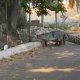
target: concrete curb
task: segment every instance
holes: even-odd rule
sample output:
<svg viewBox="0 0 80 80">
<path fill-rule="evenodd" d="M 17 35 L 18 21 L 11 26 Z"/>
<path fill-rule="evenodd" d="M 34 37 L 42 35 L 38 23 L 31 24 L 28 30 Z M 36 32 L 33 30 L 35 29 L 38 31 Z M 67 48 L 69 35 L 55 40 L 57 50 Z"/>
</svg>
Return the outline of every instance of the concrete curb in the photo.
<svg viewBox="0 0 80 80">
<path fill-rule="evenodd" d="M 27 52 L 35 48 L 40 47 L 42 46 L 40 42 L 30 42 L 28 43 L 19 45 L 15 47 L 7 49 L 8 50 L 0 51 L 0 59 L 5 58 L 10 58 L 10 56 L 12 56 L 16 54 L 21 54 L 19 53 Z"/>
</svg>

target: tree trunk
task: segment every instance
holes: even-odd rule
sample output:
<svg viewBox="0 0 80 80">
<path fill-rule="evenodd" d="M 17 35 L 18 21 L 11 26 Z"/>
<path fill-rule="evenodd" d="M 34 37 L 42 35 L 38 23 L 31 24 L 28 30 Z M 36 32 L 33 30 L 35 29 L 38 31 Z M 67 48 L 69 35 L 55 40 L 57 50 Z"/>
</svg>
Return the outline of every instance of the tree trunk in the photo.
<svg viewBox="0 0 80 80">
<path fill-rule="evenodd" d="M 10 2 L 11 1 L 13 0 L 10 0 L 8 3 L 7 1 L 7 21 L 8 31 L 7 29 L 8 35 L 12 36 L 16 39 L 19 40 L 19 36 L 16 29 L 17 29 L 17 25 L 19 21 L 19 17 L 23 17 L 26 16 L 23 10 L 20 5 L 20 0 L 14 0 L 12 1 L 14 2 Z M 23 21 L 27 22 L 24 20 L 26 20 L 25 17 Z"/>
<path fill-rule="evenodd" d="M 41 15 L 41 27 L 44 27 L 44 15 Z"/>
<path fill-rule="evenodd" d="M 0 36 L 1 41 L 0 39 L 1 42 L 6 44 L 7 42 L 8 45 L 12 45 L 13 43 L 13 45 L 17 43 L 18 40 L 20 40 L 19 37 L 17 30 L 17 25 L 20 24 L 21 25 L 22 24 L 26 24 L 26 15 L 24 11 L 21 7 L 20 1 L 22 0 L 0 0 L 0 26 L 2 27 L 1 30 L 1 35 L 4 34 L 2 35 L 4 36 Z M 24 27 L 23 25 L 22 27 Z M 3 32 L 2 30 L 3 28 Z"/>
<path fill-rule="evenodd" d="M 31 27 L 31 14 L 29 14 L 29 26 L 27 28 L 28 40 L 30 43 L 31 39 L 30 29 Z"/>
<path fill-rule="evenodd" d="M 57 20 L 57 14 L 55 10 L 55 29 L 57 29 L 57 23 L 58 25 Z"/>
<path fill-rule="evenodd" d="M 8 6 L 8 2 L 7 5 L 7 17 L 8 29 L 11 35 L 13 34 L 14 36 L 16 33 L 16 27 L 19 14 L 19 1 L 17 0 L 13 0 L 15 1 Z"/>
</svg>

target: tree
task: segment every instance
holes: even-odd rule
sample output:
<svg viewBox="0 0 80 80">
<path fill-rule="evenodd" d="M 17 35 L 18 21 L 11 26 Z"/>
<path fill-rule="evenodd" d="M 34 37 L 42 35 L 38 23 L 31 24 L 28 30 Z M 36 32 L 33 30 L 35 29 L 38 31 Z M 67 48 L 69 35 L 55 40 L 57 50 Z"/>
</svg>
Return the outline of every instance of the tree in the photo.
<svg viewBox="0 0 80 80">
<path fill-rule="evenodd" d="M 62 0 L 34 0 L 35 2 L 35 7 L 37 8 L 36 12 L 38 16 L 43 15 L 47 15 L 48 14 L 48 10 L 55 11 L 55 16 L 56 28 L 57 26 L 57 13 L 61 11 L 61 12 L 65 12 L 66 10 L 62 2 L 64 1 Z M 43 16 L 42 17 L 43 19 Z M 42 24 L 43 24 L 43 23 L 42 22 Z"/>
<path fill-rule="evenodd" d="M 28 41 L 31 41 L 30 29 L 31 25 L 31 17 L 32 9 L 31 11 L 32 7 L 31 9 L 32 5 L 32 0 L 21 0 L 21 6 L 23 7 L 24 11 L 28 13 L 29 15 L 29 26 L 27 26 L 27 29 Z"/>
<path fill-rule="evenodd" d="M 46 16 L 48 13 L 48 8 L 47 10 L 49 3 L 47 3 L 51 0 L 33 0 L 33 5 L 38 16 L 41 16 L 41 26 L 44 27 L 44 14 Z"/>
<path fill-rule="evenodd" d="M 38 16 L 42 16 L 42 27 L 43 25 L 43 15 L 47 15 L 48 13 L 48 9 L 52 11 L 55 11 L 56 23 L 57 26 L 57 14 L 59 11 L 63 11 L 64 12 L 65 11 L 65 7 L 64 7 L 62 2 L 64 1 L 62 0 L 22 0 L 22 4 L 25 11 L 29 13 L 31 13 L 31 11 L 28 5 L 30 4 L 27 2 L 31 2 L 33 7 L 35 10 Z"/>
<path fill-rule="evenodd" d="M 4 29 L 3 34 L 5 37 L 4 36 L 5 40 L 4 42 L 7 42 L 7 44 L 12 44 L 14 43 L 12 42 L 17 43 L 17 40 L 20 40 L 17 30 L 17 25 L 20 24 L 20 23 L 25 25 L 26 23 L 26 17 L 25 19 L 26 15 L 24 11 L 21 6 L 21 0 L 0 0 L 0 14 L 1 12 L 0 18 L 0 24 L 5 24 L 5 29 L 4 27 L 5 31 Z M 1 19 L 2 16 L 4 18 Z M 6 36 L 7 34 L 7 38 L 6 40 Z M 22 20 L 23 21 L 20 20 L 21 18 Z"/>
<path fill-rule="evenodd" d="M 7 28 L 6 26 L 7 30 L 7 35 L 14 37 L 15 39 L 19 39 L 19 36 L 16 29 L 17 29 L 17 25 L 19 21 L 19 17 L 23 18 L 25 15 L 24 11 L 22 9 L 20 4 L 20 0 L 4 0 L 5 5 L 7 5 L 5 7 L 6 11 L 5 9 L 6 13 L 6 20 Z M 23 20 L 26 21 L 25 17 Z M 24 14 L 24 15 L 23 16 L 23 14 Z M 25 24 L 25 23 L 24 22 L 24 24 Z"/>
<path fill-rule="evenodd" d="M 21 0 L 21 6 L 23 7 L 24 11 L 28 13 L 29 15 L 29 22 L 28 31 L 28 35 L 29 41 L 31 41 L 30 32 L 31 21 L 31 17 L 32 9 L 35 9 L 35 11 L 39 17 L 40 15 L 41 17 L 42 27 L 43 25 L 43 15 L 47 15 L 48 14 L 46 4 L 47 1 L 45 0 Z"/>
<path fill-rule="evenodd" d="M 62 3 L 63 0 L 57 0 L 57 3 L 56 0 L 21 0 L 21 3 L 24 10 L 25 11 L 29 14 L 29 23 L 30 23 L 31 7 L 33 7 L 31 8 L 36 10 L 35 11 L 39 17 L 40 15 L 42 19 L 42 28 L 43 26 L 43 15 L 47 15 L 48 14 L 48 10 L 55 11 L 56 15 L 55 14 L 56 18 L 56 27 L 57 25 L 57 14 L 59 11 L 63 11 L 64 13 L 65 9 Z M 29 24 L 28 31 L 29 41 L 30 39 L 30 24 Z M 30 5 L 31 3 L 31 6 Z"/>
<path fill-rule="evenodd" d="M 51 0 L 50 4 L 48 8 L 49 10 L 54 11 L 55 11 L 55 21 L 56 25 L 55 28 L 57 28 L 57 13 L 61 12 L 65 12 L 66 10 L 63 4 L 63 0 Z"/>
<path fill-rule="evenodd" d="M 80 7 L 80 0 L 68 0 L 69 5 L 68 5 L 71 9 L 75 6 L 73 5 L 76 5 L 77 12 L 77 14 Z"/>
</svg>

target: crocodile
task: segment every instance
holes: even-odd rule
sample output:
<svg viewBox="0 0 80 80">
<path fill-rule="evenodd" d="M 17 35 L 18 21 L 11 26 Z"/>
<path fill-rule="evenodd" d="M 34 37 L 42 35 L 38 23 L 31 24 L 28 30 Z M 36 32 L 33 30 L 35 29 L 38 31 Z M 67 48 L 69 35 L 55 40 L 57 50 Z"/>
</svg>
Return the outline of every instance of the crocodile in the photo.
<svg viewBox="0 0 80 80">
<path fill-rule="evenodd" d="M 58 46 L 63 44 L 64 45 L 66 40 L 66 36 L 65 32 L 58 30 L 54 31 L 53 31 L 45 33 L 38 35 L 37 34 L 37 38 L 42 40 L 42 42 L 43 40 L 46 47 L 47 45 L 47 41 L 54 41 L 55 42 L 55 46 Z"/>
</svg>

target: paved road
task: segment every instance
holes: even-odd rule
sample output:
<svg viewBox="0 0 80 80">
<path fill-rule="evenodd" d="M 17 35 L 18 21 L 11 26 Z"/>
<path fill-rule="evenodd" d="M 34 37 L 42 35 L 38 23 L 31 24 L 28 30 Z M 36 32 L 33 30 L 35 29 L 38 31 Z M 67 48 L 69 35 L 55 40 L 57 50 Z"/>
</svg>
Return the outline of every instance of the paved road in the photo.
<svg viewBox="0 0 80 80">
<path fill-rule="evenodd" d="M 43 48 L 45 49 L 41 50 L 40 54 L 31 58 L 27 59 L 20 60 L 13 63 L 8 64 L 4 64 L 0 65 L 0 80 L 80 80 L 80 46 L 78 45 L 73 44 L 69 43 L 64 46 L 54 47 Z"/>
</svg>

